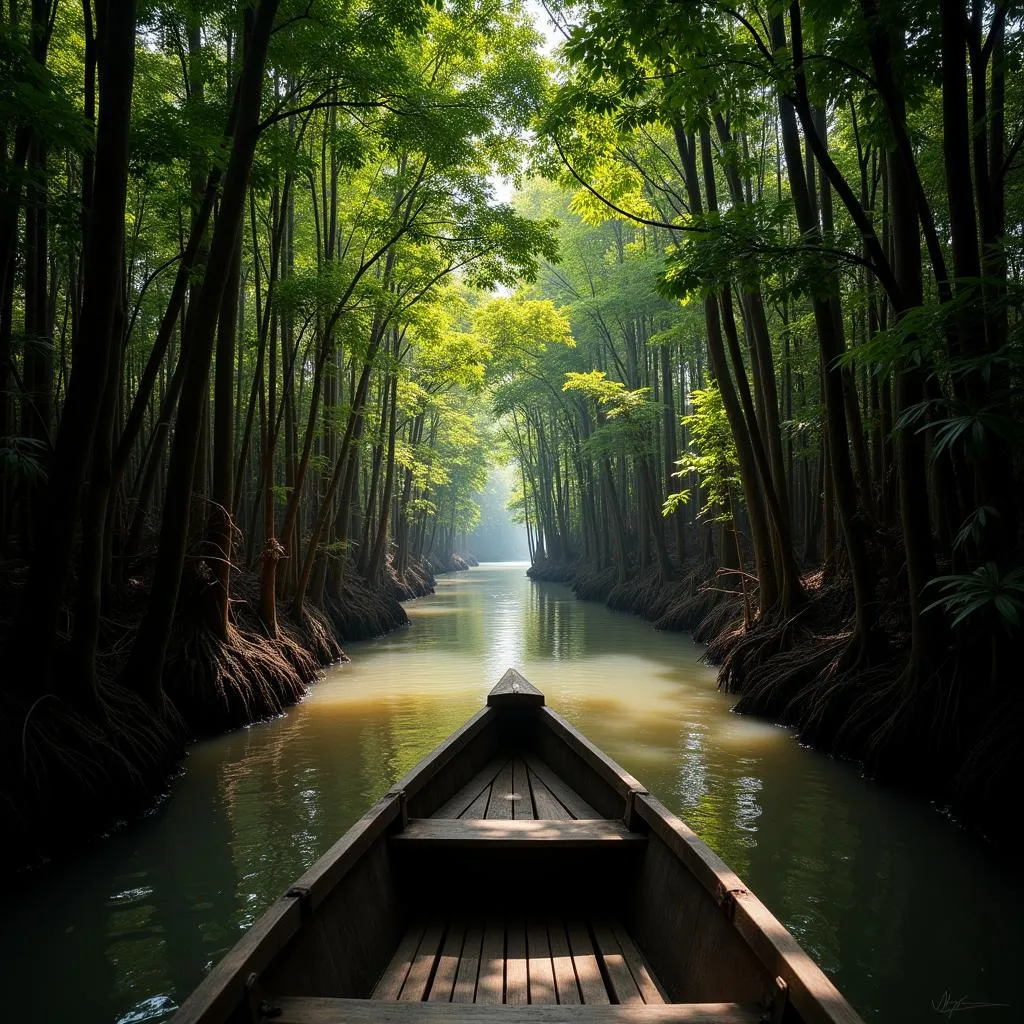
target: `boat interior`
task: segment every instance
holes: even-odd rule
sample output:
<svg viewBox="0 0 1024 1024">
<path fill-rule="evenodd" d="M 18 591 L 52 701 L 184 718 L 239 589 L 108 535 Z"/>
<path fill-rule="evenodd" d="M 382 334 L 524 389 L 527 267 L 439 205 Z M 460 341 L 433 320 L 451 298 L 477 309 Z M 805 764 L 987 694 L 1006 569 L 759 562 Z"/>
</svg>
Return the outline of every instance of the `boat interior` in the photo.
<svg viewBox="0 0 1024 1024">
<path fill-rule="evenodd" d="M 428 818 L 410 825 L 395 847 L 414 891 L 421 870 L 440 883 L 440 891 L 408 893 L 418 909 L 371 998 L 462 1003 L 559 1005 L 665 1003 L 667 998 L 629 935 L 613 901 L 594 900 L 598 888 L 635 871 L 645 840 L 618 820 L 606 819 L 533 753 L 519 746 L 506 749 Z M 466 837 L 477 831 L 493 840 L 483 847 Z M 415 850 L 416 867 L 405 860 L 410 847 Z"/>
<path fill-rule="evenodd" d="M 813 1012 L 823 994 L 847 1005 L 782 927 L 716 856 L 637 782 L 544 704 L 542 695 L 516 673 L 509 673 L 490 695 L 489 705 L 405 777 L 287 892 L 207 980 L 204 1005 L 222 1005 L 220 1018 L 197 1013 L 191 1020 L 317 1024 L 369 1021 L 683 1021 L 725 1024 L 838 1019 Z M 819 994 L 797 991 L 798 1008 L 785 975 L 806 987 L 787 967 L 788 942 L 812 966 L 806 977 L 826 985 Z"/>
</svg>

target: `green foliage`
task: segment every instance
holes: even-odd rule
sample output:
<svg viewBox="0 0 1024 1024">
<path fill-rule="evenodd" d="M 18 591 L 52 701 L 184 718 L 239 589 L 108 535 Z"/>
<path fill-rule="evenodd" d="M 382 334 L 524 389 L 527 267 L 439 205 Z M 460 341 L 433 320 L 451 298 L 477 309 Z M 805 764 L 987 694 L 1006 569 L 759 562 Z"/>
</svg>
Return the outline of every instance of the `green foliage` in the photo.
<svg viewBox="0 0 1024 1024">
<path fill-rule="evenodd" d="M 718 387 L 713 385 L 690 393 L 693 412 L 682 420 L 689 429 L 691 441 L 689 448 L 677 462 L 679 469 L 673 476 L 683 480 L 693 473 L 699 474 L 706 501 L 699 515 L 710 521 L 731 521 L 736 492 L 742 493 L 735 443 Z M 663 514 L 668 516 L 689 500 L 689 491 L 685 489 L 668 496 L 663 506 Z"/>
<path fill-rule="evenodd" d="M 1003 573 L 994 562 L 986 562 L 969 573 L 938 576 L 928 583 L 943 592 L 943 596 L 928 605 L 925 611 L 940 608 L 954 616 L 951 623 L 954 627 L 969 622 L 978 622 L 983 625 L 997 620 L 1007 632 L 1011 632 L 1020 628 L 1024 614 L 1024 569 L 1016 569 Z"/>
<path fill-rule="evenodd" d="M 0 439 L 0 475 L 11 481 L 20 481 L 33 487 L 45 482 L 47 475 L 47 460 L 49 452 L 48 446 L 42 441 L 29 437 L 8 436 Z"/>
<path fill-rule="evenodd" d="M 639 427 L 647 426 L 658 411 L 649 400 L 650 389 L 645 387 L 633 390 L 628 389 L 621 382 L 609 379 L 604 371 L 592 370 L 584 373 L 568 372 L 562 391 L 577 392 L 590 398 L 603 408 L 609 419 L 620 418 Z"/>
<path fill-rule="evenodd" d="M 66 64 L 55 69 L 52 61 L 47 65 L 41 65 L 33 58 L 27 23 L 17 24 L 4 19 L 0 26 L 0 123 L 13 135 L 13 129 L 29 125 L 51 145 L 81 151 L 89 145 L 88 127 L 73 98 L 75 61 L 71 53 Z M 56 47 L 72 46 L 75 42 L 73 25 L 65 15 L 55 22 Z M 8 172 L 7 156 L 0 163 L 0 171 Z"/>
</svg>

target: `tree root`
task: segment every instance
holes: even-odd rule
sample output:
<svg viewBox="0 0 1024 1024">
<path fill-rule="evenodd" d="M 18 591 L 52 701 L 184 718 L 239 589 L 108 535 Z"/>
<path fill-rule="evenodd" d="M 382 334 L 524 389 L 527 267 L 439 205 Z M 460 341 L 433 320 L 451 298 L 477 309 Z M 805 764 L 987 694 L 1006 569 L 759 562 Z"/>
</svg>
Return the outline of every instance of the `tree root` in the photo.
<svg viewBox="0 0 1024 1024">
<path fill-rule="evenodd" d="M 34 711 L 7 696 L 0 714 L 0 828 L 8 840 L 0 846 L 0 863 L 16 867 L 39 860 L 56 850 L 68 849 L 95 832 L 97 817 L 112 818 L 139 812 L 151 805 L 181 754 L 182 734 L 177 716 L 160 714 L 134 694 L 102 679 L 96 703 L 87 713 L 55 695 L 41 703 L 37 701 Z"/>
<path fill-rule="evenodd" d="M 285 640 L 275 642 L 258 633 L 250 633 L 231 627 L 225 640 L 201 626 L 182 638 L 169 658 L 164 677 L 165 692 L 195 735 L 209 735 L 278 715 L 289 705 L 301 699 L 315 672 L 313 660 L 307 656 L 312 672 L 305 678 L 284 653 L 294 653 L 292 644 Z"/>
</svg>

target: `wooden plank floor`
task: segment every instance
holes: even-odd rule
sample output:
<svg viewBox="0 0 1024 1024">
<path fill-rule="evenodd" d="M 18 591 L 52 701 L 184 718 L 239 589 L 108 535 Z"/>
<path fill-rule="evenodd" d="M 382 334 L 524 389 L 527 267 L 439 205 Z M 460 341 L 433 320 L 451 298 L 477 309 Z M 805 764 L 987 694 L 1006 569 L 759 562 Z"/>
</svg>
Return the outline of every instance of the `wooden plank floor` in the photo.
<svg viewBox="0 0 1024 1024">
<path fill-rule="evenodd" d="M 529 914 L 514 910 L 474 920 L 436 915 L 414 921 L 400 943 L 396 953 L 373 993 L 373 999 L 488 1004 L 664 1004 L 664 994 L 636 947 L 618 922 L 600 918 L 588 920 L 581 916 Z"/>
<path fill-rule="evenodd" d="M 435 818 L 511 820 L 556 820 L 595 819 L 601 816 L 539 759 L 529 756 L 523 757 L 517 755 L 493 761 L 472 780 L 433 814 Z"/>
</svg>

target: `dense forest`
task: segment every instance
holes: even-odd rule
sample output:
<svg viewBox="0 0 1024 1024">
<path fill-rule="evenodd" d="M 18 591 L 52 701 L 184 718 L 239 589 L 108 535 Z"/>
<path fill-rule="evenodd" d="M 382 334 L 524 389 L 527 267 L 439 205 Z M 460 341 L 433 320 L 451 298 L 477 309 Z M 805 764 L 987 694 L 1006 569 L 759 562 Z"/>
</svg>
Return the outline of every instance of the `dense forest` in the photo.
<svg viewBox="0 0 1024 1024">
<path fill-rule="evenodd" d="M 0 791 L 14 859 L 25 860 L 153 799 L 189 739 L 278 714 L 351 641 L 403 623 L 402 599 L 426 593 L 477 523 L 488 468 L 502 462 L 518 480 L 512 508 L 528 530 L 533 574 L 702 638 L 740 708 L 796 725 L 805 741 L 864 761 L 872 773 L 913 784 L 994 832 L 1017 773 L 1024 698 L 1012 666 L 1024 611 L 1021 523 L 1020 149 L 1024 140 L 1020 15 L 1007 3 L 594 3 L 545 7 L 561 44 L 551 57 L 526 5 L 485 0 L 409 3 L 327 0 L 10 0 L 0 27 L 0 637 Z"/>
</svg>

